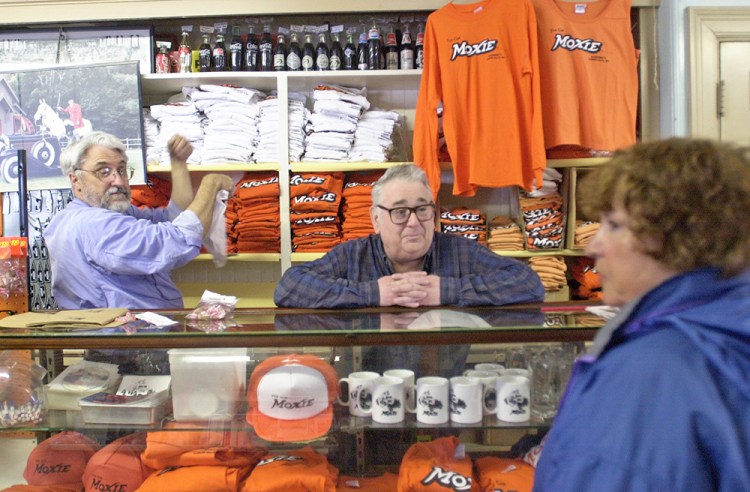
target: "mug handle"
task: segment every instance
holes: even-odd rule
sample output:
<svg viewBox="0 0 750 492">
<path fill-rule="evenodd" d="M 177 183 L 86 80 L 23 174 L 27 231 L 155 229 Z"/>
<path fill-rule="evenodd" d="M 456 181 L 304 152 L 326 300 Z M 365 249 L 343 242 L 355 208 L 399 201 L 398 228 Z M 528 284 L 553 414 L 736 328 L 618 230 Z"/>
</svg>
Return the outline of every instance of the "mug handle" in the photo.
<svg viewBox="0 0 750 492">
<path fill-rule="evenodd" d="M 497 390 L 495 384 L 491 385 L 483 385 L 482 400 L 482 405 L 485 413 L 493 414 L 497 412 Z M 493 402 L 495 404 L 492 406 L 488 406 L 488 400 Z"/>
<path fill-rule="evenodd" d="M 415 385 L 405 385 L 405 400 L 406 402 L 405 409 L 407 413 L 416 413 L 416 389 Z M 411 405 L 408 403 L 411 402 Z"/>
<path fill-rule="evenodd" d="M 345 377 L 346 378 L 341 378 L 338 382 L 338 388 L 339 390 L 337 396 L 337 403 L 343 406 L 348 406 L 349 402 L 349 390 L 350 386 L 349 379 Z M 346 392 L 342 391 L 342 385 L 345 383 L 347 390 Z M 341 398 L 342 395 L 347 395 L 345 400 Z"/>
</svg>

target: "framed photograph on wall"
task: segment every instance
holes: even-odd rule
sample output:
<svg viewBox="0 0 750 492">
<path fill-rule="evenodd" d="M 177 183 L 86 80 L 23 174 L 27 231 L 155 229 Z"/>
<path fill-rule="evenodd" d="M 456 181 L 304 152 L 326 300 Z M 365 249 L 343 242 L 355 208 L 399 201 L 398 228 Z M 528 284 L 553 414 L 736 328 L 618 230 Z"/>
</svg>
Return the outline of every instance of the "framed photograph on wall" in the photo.
<svg viewBox="0 0 750 492">
<path fill-rule="evenodd" d="M 151 27 L 115 28 L 71 28 L 10 31 L 0 32 L 0 70 L 6 71 L 56 65 L 107 63 L 130 61 L 139 61 L 141 73 L 152 73 L 154 64 L 154 51 L 153 33 Z"/>
<path fill-rule="evenodd" d="M 110 64 L 74 65 L 0 73 L 0 192 L 18 190 L 18 149 L 26 150 L 28 189 L 68 188 L 70 184 L 68 177 L 62 175 L 59 158 L 62 151 L 69 145 L 92 131 L 104 131 L 118 136 L 126 144 L 129 162 L 136 170 L 131 184 L 143 184 L 145 176 L 145 154 L 140 92 L 139 62 L 123 62 Z"/>
</svg>

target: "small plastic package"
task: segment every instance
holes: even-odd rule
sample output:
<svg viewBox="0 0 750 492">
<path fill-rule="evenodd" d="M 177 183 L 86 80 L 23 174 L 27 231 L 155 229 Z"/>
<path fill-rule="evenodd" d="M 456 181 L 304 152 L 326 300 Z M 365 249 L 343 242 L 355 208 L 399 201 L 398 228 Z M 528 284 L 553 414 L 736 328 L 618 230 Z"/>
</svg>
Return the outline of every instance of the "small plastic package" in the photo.
<svg viewBox="0 0 750 492">
<path fill-rule="evenodd" d="M 11 427 L 37 423 L 42 421 L 46 414 L 44 399 L 43 379 L 47 371 L 41 366 L 37 364 L 23 351 L 1 351 L 0 356 L 0 427 Z"/>
<path fill-rule="evenodd" d="M 118 365 L 84 360 L 71 365 L 64 370 L 51 382 L 46 386 L 46 398 L 49 410 L 81 410 L 79 400 L 95 393 L 113 390 L 120 381 L 121 377 L 118 371 Z"/>
<path fill-rule="evenodd" d="M 205 290 L 197 307 L 185 316 L 189 320 L 215 320 L 231 318 L 238 300 L 235 296 L 222 295 L 207 290 Z"/>
<path fill-rule="evenodd" d="M 4 301 L 14 297 L 20 297 L 25 295 L 27 291 L 27 275 L 26 270 L 27 258 L 27 239 L 20 237 L 0 237 L 0 300 Z"/>
</svg>

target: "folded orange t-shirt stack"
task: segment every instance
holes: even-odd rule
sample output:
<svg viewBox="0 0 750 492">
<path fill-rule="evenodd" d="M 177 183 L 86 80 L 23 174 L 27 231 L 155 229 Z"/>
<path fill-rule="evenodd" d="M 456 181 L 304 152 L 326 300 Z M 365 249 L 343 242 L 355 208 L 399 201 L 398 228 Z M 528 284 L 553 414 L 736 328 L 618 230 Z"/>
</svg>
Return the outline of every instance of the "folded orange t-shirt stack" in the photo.
<svg viewBox="0 0 750 492">
<path fill-rule="evenodd" d="M 524 238 L 523 233 L 518 223 L 511 218 L 506 216 L 497 216 L 492 218 L 488 226 L 489 230 L 488 246 L 495 251 L 524 251 Z"/>
<path fill-rule="evenodd" d="M 239 214 L 238 212 L 240 205 L 238 200 L 234 195 L 227 200 L 225 213 L 227 244 L 227 253 L 238 253 L 237 240 L 238 232 L 234 229 L 239 222 Z"/>
<path fill-rule="evenodd" d="M 171 181 L 152 175 L 147 175 L 146 184 L 142 185 L 135 185 L 131 186 L 131 203 L 140 208 L 148 207 L 151 208 L 166 207 L 169 203 L 171 192 Z"/>
<path fill-rule="evenodd" d="M 375 183 L 382 175 L 383 171 L 370 172 L 352 173 L 347 176 L 342 194 L 342 237 L 344 241 L 361 237 L 366 237 L 374 232 L 370 215 L 370 210 L 372 206 L 371 190 Z"/>
<path fill-rule="evenodd" d="M 486 215 L 477 209 L 472 209 L 465 207 L 459 207 L 452 210 L 441 209 L 440 214 L 440 226 L 443 233 L 461 236 L 485 244 L 487 240 L 487 234 Z"/>
<path fill-rule="evenodd" d="M 252 172 L 245 175 L 236 185 L 234 197 L 238 206 L 237 210 L 238 220 L 233 227 L 233 231 L 236 235 L 236 248 L 238 252 L 280 252 L 280 210 L 279 203 L 280 191 L 278 174 L 274 172 Z"/>
<path fill-rule="evenodd" d="M 534 198 L 526 196 L 522 193 L 520 199 L 520 204 L 527 236 L 527 249 L 531 250 L 542 249 L 554 249 L 562 247 L 564 232 L 564 222 L 562 210 L 563 199 L 560 193 L 556 192 L 540 197 Z"/>
<path fill-rule="evenodd" d="M 290 214 L 292 238 L 292 250 L 298 252 L 325 252 L 341 242 L 341 236 L 339 210 L 342 198 L 344 174 L 340 172 L 332 173 L 297 173 L 292 175 L 290 179 Z"/>
<path fill-rule="evenodd" d="M 250 475 L 242 485 L 241 492 L 271 492 L 306 491 L 335 492 L 339 474 L 339 470 L 328 462 L 326 455 L 319 452 L 308 446 L 303 448 L 287 452 L 270 454 L 257 464 Z"/>
<path fill-rule="evenodd" d="M 452 436 L 438 438 L 430 442 L 419 442 L 412 445 L 405 454 L 400 465 L 396 492 L 439 491 L 452 490 L 479 491 L 480 489 L 473 475 L 473 464 L 469 455 L 462 452 L 463 447 L 459 448 L 460 443 L 457 437 Z"/>
<path fill-rule="evenodd" d="M 600 228 L 600 223 L 592 221 L 584 221 L 578 220 L 576 222 L 576 226 L 574 234 L 574 248 L 585 248 Z"/>
<path fill-rule="evenodd" d="M 567 266 L 564 260 L 561 256 L 536 256 L 529 259 L 529 265 L 539 276 L 546 291 L 554 291 L 559 290 L 567 284 L 567 280 L 566 276 Z"/>
</svg>

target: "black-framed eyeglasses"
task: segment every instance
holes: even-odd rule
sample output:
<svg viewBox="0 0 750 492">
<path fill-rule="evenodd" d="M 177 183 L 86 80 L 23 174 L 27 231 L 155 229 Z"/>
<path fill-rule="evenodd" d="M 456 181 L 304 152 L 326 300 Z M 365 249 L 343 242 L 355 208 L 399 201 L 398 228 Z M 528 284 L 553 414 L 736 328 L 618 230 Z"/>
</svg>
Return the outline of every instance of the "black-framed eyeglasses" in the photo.
<svg viewBox="0 0 750 492">
<path fill-rule="evenodd" d="M 432 203 L 411 207 L 401 207 L 387 208 L 377 204 L 377 207 L 388 212 L 391 220 L 396 225 L 401 225 L 407 223 L 412 213 L 414 213 L 420 222 L 426 222 L 434 219 L 436 211 L 436 205 Z"/>
<path fill-rule="evenodd" d="M 87 170 L 78 168 L 73 171 L 81 171 L 94 174 L 98 178 L 103 181 L 104 181 L 112 177 L 115 173 L 121 177 L 126 180 L 130 180 L 134 176 L 135 168 L 133 167 L 122 167 L 115 169 L 108 167 L 104 167 L 97 170 Z"/>
</svg>

